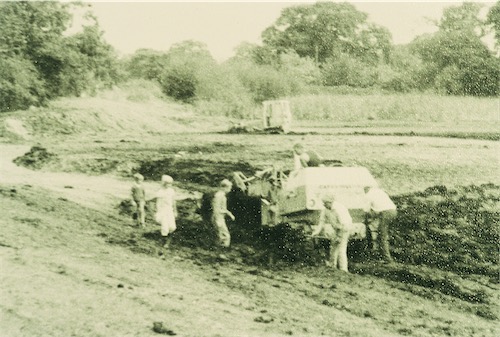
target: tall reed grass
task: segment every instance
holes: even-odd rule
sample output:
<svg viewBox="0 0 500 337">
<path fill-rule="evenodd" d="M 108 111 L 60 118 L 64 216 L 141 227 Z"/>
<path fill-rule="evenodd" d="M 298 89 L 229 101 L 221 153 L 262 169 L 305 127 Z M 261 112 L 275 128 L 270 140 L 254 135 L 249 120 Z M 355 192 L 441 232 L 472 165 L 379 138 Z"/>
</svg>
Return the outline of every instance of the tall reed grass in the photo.
<svg viewBox="0 0 500 337">
<path fill-rule="evenodd" d="M 443 96 L 432 94 L 373 94 L 357 95 L 353 94 L 339 95 L 317 94 L 319 95 L 302 95 L 289 98 L 294 118 L 300 120 L 326 120 L 350 122 L 369 120 L 429 121 L 434 122 L 461 121 L 485 121 L 500 122 L 500 98 L 486 98 Z"/>
</svg>

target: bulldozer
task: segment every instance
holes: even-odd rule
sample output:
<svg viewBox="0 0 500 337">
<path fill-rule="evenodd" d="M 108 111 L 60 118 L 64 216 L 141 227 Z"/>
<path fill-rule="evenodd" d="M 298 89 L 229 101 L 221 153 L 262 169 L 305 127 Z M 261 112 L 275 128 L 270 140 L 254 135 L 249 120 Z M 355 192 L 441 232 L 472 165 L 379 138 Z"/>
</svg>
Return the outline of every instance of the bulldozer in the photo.
<svg viewBox="0 0 500 337">
<path fill-rule="evenodd" d="M 262 113 L 261 126 L 253 126 L 247 125 L 243 122 L 236 123 L 231 126 L 228 131 L 230 133 L 246 133 L 269 134 L 287 134 L 291 132 L 292 116 L 290 108 L 290 104 L 288 100 L 270 100 L 262 102 Z"/>
<path fill-rule="evenodd" d="M 290 105 L 288 100 L 270 100 L 263 102 L 263 115 L 262 119 L 263 123 L 263 129 L 268 132 L 272 132 L 274 130 L 285 134 L 289 133 L 291 129 L 292 115 L 290 109 Z"/>
</svg>

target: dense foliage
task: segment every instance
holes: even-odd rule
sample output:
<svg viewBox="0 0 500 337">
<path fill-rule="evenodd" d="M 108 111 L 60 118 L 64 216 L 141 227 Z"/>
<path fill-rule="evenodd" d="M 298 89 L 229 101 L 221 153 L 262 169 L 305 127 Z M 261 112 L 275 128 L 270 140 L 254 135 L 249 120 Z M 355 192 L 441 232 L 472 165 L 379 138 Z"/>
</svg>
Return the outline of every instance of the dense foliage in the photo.
<svg viewBox="0 0 500 337">
<path fill-rule="evenodd" d="M 112 47 L 102 39 L 102 34 L 96 19 L 89 12 L 86 16 L 87 23 L 81 32 L 68 37 L 64 34 L 71 24 L 71 9 L 78 5 L 56 2 L 21 2 L 0 2 L 0 24 L 2 31 L 0 38 L 0 111 L 10 111 L 43 104 L 46 100 L 61 96 L 80 95 L 85 92 L 90 94 L 103 87 L 108 87 L 118 81 L 118 71 L 116 65 L 116 59 Z"/>
<path fill-rule="evenodd" d="M 69 36 L 65 33 L 70 25 L 75 4 L 55 2 L 21 2 L 0 3 L 0 24 L 2 31 L 0 38 L 0 111 L 9 111 L 43 104 L 49 100 L 62 96 L 93 94 L 116 83 L 123 78 L 152 80 L 159 83 L 164 94 L 182 102 L 193 104 L 201 113 L 241 117 L 252 115 L 253 107 L 265 100 L 315 93 L 329 93 L 331 88 L 359 88 L 376 92 L 431 92 L 448 95 L 497 96 L 500 92 L 499 30 L 500 15 L 499 2 L 490 8 L 485 19 L 480 14 L 483 4 L 467 3 L 446 8 L 441 19 L 436 24 L 438 32 L 418 37 L 407 45 L 394 46 L 388 29 L 369 22 L 367 14 L 357 10 L 355 5 L 347 3 L 319 2 L 314 4 L 295 5 L 284 9 L 275 23 L 262 32 L 262 46 L 243 42 L 235 51 L 235 56 L 223 63 L 216 63 L 205 44 L 195 41 L 186 41 L 178 43 L 165 52 L 143 49 L 119 61 L 111 46 L 105 42 L 96 18 L 89 12 L 85 15 L 86 22 L 79 33 Z M 496 38 L 496 49 L 485 44 L 482 38 L 489 34 Z"/>
</svg>

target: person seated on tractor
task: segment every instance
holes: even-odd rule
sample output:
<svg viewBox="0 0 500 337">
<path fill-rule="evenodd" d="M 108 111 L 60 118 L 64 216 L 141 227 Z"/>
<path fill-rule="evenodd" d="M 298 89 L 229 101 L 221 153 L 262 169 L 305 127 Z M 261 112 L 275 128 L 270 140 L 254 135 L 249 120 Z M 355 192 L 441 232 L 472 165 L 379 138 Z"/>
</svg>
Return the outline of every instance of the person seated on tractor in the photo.
<svg viewBox="0 0 500 337">
<path fill-rule="evenodd" d="M 318 224 L 311 235 L 324 237 L 330 240 L 330 245 L 329 260 L 327 260 L 327 265 L 339 269 L 348 273 L 347 247 L 349 236 L 348 228 L 352 223 L 352 219 L 347 208 L 341 203 L 337 201 L 334 195 L 328 195 L 322 198 L 324 207 L 321 211 Z"/>
<path fill-rule="evenodd" d="M 297 170 L 302 168 L 311 167 L 317 167 L 322 166 L 323 162 L 323 158 L 315 151 L 311 150 L 305 150 L 303 144 L 298 143 L 293 146 L 294 164 L 294 169 Z"/>
</svg>

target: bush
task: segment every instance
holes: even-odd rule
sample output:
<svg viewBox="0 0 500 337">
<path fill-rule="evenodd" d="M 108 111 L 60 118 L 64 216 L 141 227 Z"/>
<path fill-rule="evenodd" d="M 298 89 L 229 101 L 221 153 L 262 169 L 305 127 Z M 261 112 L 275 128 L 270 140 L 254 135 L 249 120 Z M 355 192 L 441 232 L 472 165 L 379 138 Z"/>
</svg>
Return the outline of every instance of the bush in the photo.
<svg viewBox="0 0 500 337">
<path fill-rule="evenodd" d="M 0 58 L 0 111 L 9 111 L 25 109 L 32 105 L 37 106 L 43 103 L 46 97 L 44 87 L 44 83 L 40 78 L 32 63 L 26 60 L 19 58 Z"/>
<path fill-rule="evenodd" d="M 288 96 L 292 93 L 292 89 L 290 81 L 277 70 L 271 66 L 264 65 L 260 66 L 253 64 L 245 64 L 237 69 L 238 76 L 243 85 L 247 88 L 251 94 L 254 102 L 260 103 L 266 100 L 276 99 Z"/>
<path fill-rule="evenodd" d="M 459 95 L 463 93 L 463 89 L 460 82 L 461 74 L 460 69 L 454 65 L 445 68 L 436 76 L 435 81 L 435 86 L 438 93 L 442 94 Z"/>
<path fill-rule="evenodd" d="M 162 90 L 167 95 L 179 100 L 186 102 L 190 102 L 194 100 L 196 93 L 197 80 L 195 70 L 186 63 L 182 63 L 168 67 L 163 74 L 161 81 Z"/>
<path fill-rule="evenodd" d="M 251 94 L 238 79 L 236 74 L 231 71 L 231 69 L 215 65 L 213 66 L 200 69 L 196 89 L 196 105 L 200 113 L 211 115 L 220 115 L 239 118 L 248 116 L 251 107 L 253 103 Z"/>
<path fill-rule="evenodd" d="M 328 86 L 337 86 L 344 85 L 356 87 L 364 87 L 362 88 L 373 86 L 377 80 L 377 73 L 376 68 L 366 64 L 361 61 L 356 59 L 351 56 L 342 53 L 339 57 L 328 59 L 323 66 L 322 71 L 323 79 L 323 83 Z"/>
</svg>

